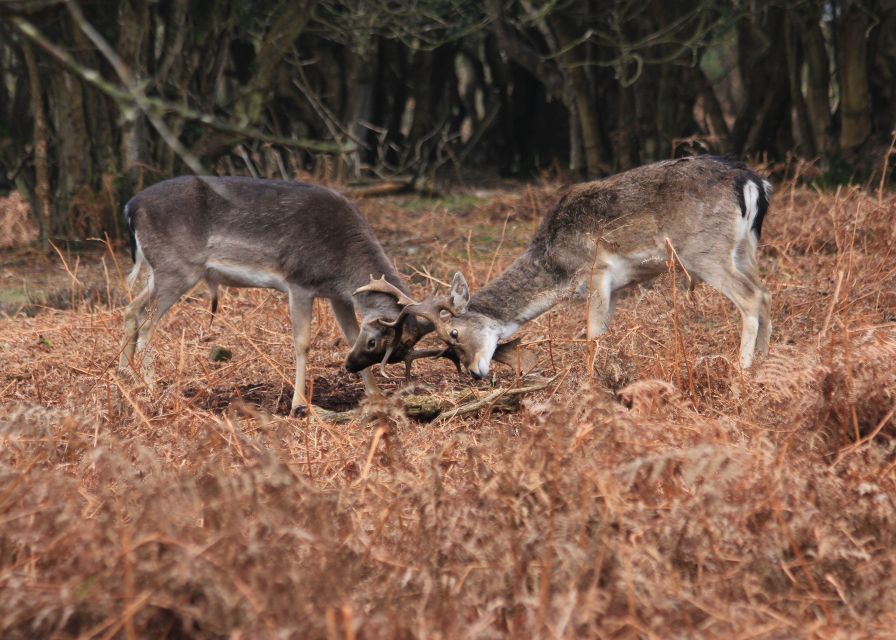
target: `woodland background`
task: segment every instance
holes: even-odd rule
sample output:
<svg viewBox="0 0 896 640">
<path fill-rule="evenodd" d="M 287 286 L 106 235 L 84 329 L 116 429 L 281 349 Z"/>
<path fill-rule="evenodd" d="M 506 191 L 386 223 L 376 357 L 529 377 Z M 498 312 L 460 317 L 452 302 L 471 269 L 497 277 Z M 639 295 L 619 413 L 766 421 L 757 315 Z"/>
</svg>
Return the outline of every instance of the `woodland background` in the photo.
<svg viewBox="0 0 896 640">
<path fill-rule="evenodd" d="M 0 193 L 16 189 L 27 198 L 45 236 L 70 240 L 120 232 L 119 207 L 141 187 L 174 174 L 205 171 L 344 181 L 375 177 L 422 188 L 438 177 L 463 178 L 480 174 L 527 179 L 547 169 L 572 180 L 596 177 L 675 154 L 707 151 L 793 165 L 796 159 L 811 161 L 802 171 L 829 182 L 877 180 L 896 120 L 896 0 L 551 1 L 479 0 L 334 1 L 126 0 L 118 1 L 0 0 Z"/>
</svg>

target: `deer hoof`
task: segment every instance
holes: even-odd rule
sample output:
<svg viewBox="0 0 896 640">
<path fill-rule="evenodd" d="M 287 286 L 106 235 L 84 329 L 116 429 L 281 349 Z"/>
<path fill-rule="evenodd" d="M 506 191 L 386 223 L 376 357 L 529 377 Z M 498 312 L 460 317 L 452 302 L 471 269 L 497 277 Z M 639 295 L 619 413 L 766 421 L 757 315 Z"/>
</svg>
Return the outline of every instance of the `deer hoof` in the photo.
<svg viewBox="0 0 896 640">
<path fill-rule="evenodd" d="M 301 404 L 290 407 L 290 417 L 302 418 L 308 415 L 309 410 L 307 405 Z"/>
</svg>

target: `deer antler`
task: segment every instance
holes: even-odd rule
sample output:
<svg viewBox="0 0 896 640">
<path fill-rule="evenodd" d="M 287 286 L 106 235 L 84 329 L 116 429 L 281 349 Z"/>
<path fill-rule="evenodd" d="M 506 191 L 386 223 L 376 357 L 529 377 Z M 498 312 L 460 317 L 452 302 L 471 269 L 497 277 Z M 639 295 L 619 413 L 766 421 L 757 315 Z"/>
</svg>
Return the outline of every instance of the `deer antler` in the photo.
<svg viewBox="0 0 896 640">
<path fill-rule="evenodd" d="M 412 363 L 417 359 L 426 358 L 447 358 L 453 362 L 459 374 L 461 373 L 461 367 L 459 358 L 451 346 L 438 349 L 416 350 L 404 356 L 405 372 L 406 381 L 410 379 Z"/>
<path fill-rule="evenodd" d="M 369 283 L 355 290 L 354 295 L 364 292 L 374 292 L 383 293 L 394 296 L 400 305 L 405 306 L 413 304 L 417 304 L 417 302 L 399 289 L 399 288 L 385 280 L 385 275 L 376 280 L 371 273 Z"/>
</svg>

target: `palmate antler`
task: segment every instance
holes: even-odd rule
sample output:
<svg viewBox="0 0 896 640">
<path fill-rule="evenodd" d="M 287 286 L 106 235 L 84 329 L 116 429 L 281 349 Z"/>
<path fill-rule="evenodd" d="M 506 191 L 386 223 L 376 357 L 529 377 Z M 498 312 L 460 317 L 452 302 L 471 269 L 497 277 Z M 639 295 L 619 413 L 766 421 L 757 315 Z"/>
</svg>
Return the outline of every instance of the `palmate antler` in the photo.
<svg viewBox="0 0 896 640">
<path fill-rule="evenodd" d="M 376 280 L 371 273 L 369 283 L 355 290 L 354 295 L 365 292 L 374 292 L 383 293 L 394 296 L 400 305 L 405 306 L 418 303 L 403 292 L 399 288 L 385 280 L 385 275 Z"/>
</svg>

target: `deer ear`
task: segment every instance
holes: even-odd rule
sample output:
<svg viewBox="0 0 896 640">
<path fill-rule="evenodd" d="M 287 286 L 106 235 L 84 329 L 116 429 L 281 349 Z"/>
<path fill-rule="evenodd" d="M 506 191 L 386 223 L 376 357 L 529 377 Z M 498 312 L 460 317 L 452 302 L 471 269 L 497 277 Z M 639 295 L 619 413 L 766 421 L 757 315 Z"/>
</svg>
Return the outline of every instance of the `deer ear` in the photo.
<svg viewBox="0 0 896 640">
<path fill-rule="evenodd" d="M 453 315 L 463 314 L 466 309 L 470 298 L 470 292 L 469 287 L 462 273 L 456 272 L 453 279 L 449 296 Z"/>
<path fill-rule="evenodd" d="M 520 347 L 520 338 L 516 338 L 512 340 L 498 345 L 492 357 L 492 360 L 505 364 L 515 369 L 519 367 L 522 373 L 526 373 L 532 370 L 537 363 L 537 358 L 531 353 L 525 350 Z"/>
</svg>

